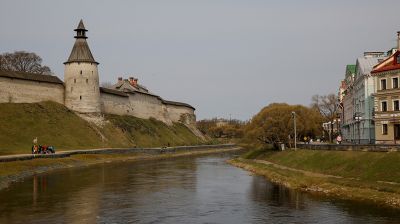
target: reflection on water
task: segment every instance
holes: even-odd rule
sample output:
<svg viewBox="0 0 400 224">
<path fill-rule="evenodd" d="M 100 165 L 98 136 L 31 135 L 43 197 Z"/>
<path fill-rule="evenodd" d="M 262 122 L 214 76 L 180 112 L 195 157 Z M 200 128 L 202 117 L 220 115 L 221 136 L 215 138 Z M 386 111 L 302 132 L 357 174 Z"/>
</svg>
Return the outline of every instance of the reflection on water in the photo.
<svg viewBox="0 0 400 224">
<path fill-rule="evenodd" d="M 251 175 L 247 172 L 229 165 L 224 162 L 230 155 L 224 155 L 138 163 L 107 164 L 83 168 L 65 170 L 42 175 L 37 175 L 0 192 L 0 223 L 267 223 L 399 223 L 400 217 L 397 210 L 382 209 L 377 206 L 321 198 L 288 189 L 280 185 L 273 184 L 262 177 Z"/>
</svg>

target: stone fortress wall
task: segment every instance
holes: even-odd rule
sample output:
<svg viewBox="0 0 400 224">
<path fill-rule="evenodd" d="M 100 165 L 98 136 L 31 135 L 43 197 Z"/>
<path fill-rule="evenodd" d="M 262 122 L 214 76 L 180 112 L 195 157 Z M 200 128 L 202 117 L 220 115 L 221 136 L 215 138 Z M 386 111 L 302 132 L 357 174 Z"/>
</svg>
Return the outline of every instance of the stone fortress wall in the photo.
<svg viewBox="0 0 400 224">
<path fill-rule="evenodd" d="M 76 82 L 78 84 L 89 85 L 92 87 L 84 89 L 91 89 L 95 93 L 100 93 L 100 113 L 120 115 L 127 115 L 145 119 L 153 118 L 162 121 L 167 124 L 171 124 L 174 122 L 179 122 L 188 125 L 194 125 L 196 120 L 195 115 L 195 109 L 188 105 L 176 105 L 178 102 L 167 101 L 156 95 L 150 93 L 138 92 L 126 92 L 90 85 L 90 78 L 87 83 L 83 73 L 81 78 L 78 75 Z M 53 101 L 61 104 L 66 105 L 66 96 L 70 90 L 79 92 L 79 89 L 75 86 L 66 86 L 57 76 L 42 75 L 18 72 L 0 71 L 0 103 L 35 103 L 43 101 Z M 79 94 L 75 96 L 75 101 L 80 102 Z M 74 110 L 73 106 L 69 106 L 70 110 Z M 80 73 L 80 69 L 74 72 Z M 73 79 L 70 83 L 76 83 Z M 84 69 L 87 71 L 92 71 L 89 69 Z"/>
<path fill-rule="evenodd" d="M 0 76 L 0 103 L 34 103 L 44 101 L 53 101 L 64 105 L 64 84 L 60 81 L 59 83 L 55 82 L 39 81 L 41 80 L 35 81 L 33 80 L 16 78 L 11 76 Z"/>
<path fill-rule="evenodd" d="M 195 114 L 195 109 L 189 106 L 183 105 L 172 105 L 177 102 L 166 101 L 158 96 L 141 92 L 128 92 L 126 93 L 114 90 L 103 88 L 101 88 L 101 108 L 103 113 L 121 115 L 128 115 L 146 119 L 152 118 L 165 122 L 163 123 L 171 124 L 174 122 L 179 122 L 188 125 L 194 125 L 196 121 Z"/>
</svg>

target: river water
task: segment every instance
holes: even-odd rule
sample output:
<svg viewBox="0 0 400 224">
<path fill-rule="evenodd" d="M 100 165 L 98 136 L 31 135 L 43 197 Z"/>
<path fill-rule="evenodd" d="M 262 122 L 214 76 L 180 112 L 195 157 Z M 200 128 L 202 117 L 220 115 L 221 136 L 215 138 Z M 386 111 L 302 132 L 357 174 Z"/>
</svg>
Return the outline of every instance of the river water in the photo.
<svg viewBox="0 0 400 224">
<path fill-rule="evenodd" d="M 230 154 L 197 157 L 158 161 L 112 163 L 80 168 L 74 168 L 31 177 L 0 191 L 0 223 L 191 223 L 400 223 L 400 214 L 398 210 L 385 209 L 375 205 L 329 199 L 295 191 L 272 183 L 262 177 L 254 175 L 225 163 Z"/>
</svg>

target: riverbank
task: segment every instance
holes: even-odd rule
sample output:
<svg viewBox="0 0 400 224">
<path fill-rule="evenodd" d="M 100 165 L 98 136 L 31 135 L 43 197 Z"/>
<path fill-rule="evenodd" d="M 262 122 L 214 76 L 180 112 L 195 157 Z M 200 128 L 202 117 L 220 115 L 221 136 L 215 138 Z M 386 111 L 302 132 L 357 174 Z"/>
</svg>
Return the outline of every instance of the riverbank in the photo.
<svg viewBox="0 0 400 224">
<path fill-rule="evenodd" d="M 195 145 L 207 144 L 207 142 L 198 136 L 184 124 L 176 123 L 169 125 L 155 119 L 142 119 L 131 116 L 122 116 L 106 114 L 99 117 L 92 117 L 84 119 L 81 115 L 75 113 L 63 105 L 53 102 L 41 102 L 39 103 L 1 103 L 0 110 L 0 155 L 23 154 L 31 152 L 32 140 L 37 136 L 39 145 L 51 145 L 55 147 L 57 151 L 78 150 L 92 148 L 118 148 L 149 147 Z"/>
<path fill-rule="evenodd" d="M 171 150 L 165 153 L 162 149 L 158 149 L 158 153 L 147 153 L 146 151 L 138 152 L 114 153 L 107 153 L 103 154 L 99 153 L 91 154 L 73 154 L 67 157 L 59 158 L 38 158 L 31 160 L 21 160 L 9 162 L 4 162 L 0 163 L 1 168 L 0 171 L 0 189 L 6 188 L 13 182 L 20 181 L 27 177 L 37 174 L 61 169 L 88 166 L 96 164 L 117 162 L 157 160 L 167 159 L 179 157 L 204 155 L 237 151 L 242 149 L 239 147 L 233 146 L 228 148 L 220 147 L 222 148 L 208 148 L 200 147 L 200 149 L 177 150 L 173 151 Z"/>
<path fill-rule="evenodd" d="M 357 200 L 385 205 L 391 207 L 400 208 L 400 168 L 398 165 L 400 161 L 400 153 L 396 152 L 372 152 L 322 151 L 300 150 L 297 151 L 289 150 L 283 152 L 263 150 L 253 150 L 243 155 L 239 158 L 230 160 L 229 163 L 236 166 L 266 177 L 273 182 L 278 183 L 290 188 L 313 193 L 336 197 L 342 199 Z"/>
</svg>

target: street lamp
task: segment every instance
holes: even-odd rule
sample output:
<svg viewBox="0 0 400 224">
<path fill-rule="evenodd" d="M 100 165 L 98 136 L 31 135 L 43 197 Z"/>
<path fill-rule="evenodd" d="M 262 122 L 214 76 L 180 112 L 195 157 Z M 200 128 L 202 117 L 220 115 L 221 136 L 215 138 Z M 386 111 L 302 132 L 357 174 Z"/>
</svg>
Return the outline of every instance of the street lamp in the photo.
<svg viewBox="0 0 400 224">
<path fill-rule="evenodd" d="M 294 140 L 295 152 L 297 149 L 297 140 L 296 125 L 296 114 L 293 110 L 291 113 L 293 118 L 294 124 Z"/>
</svg>

